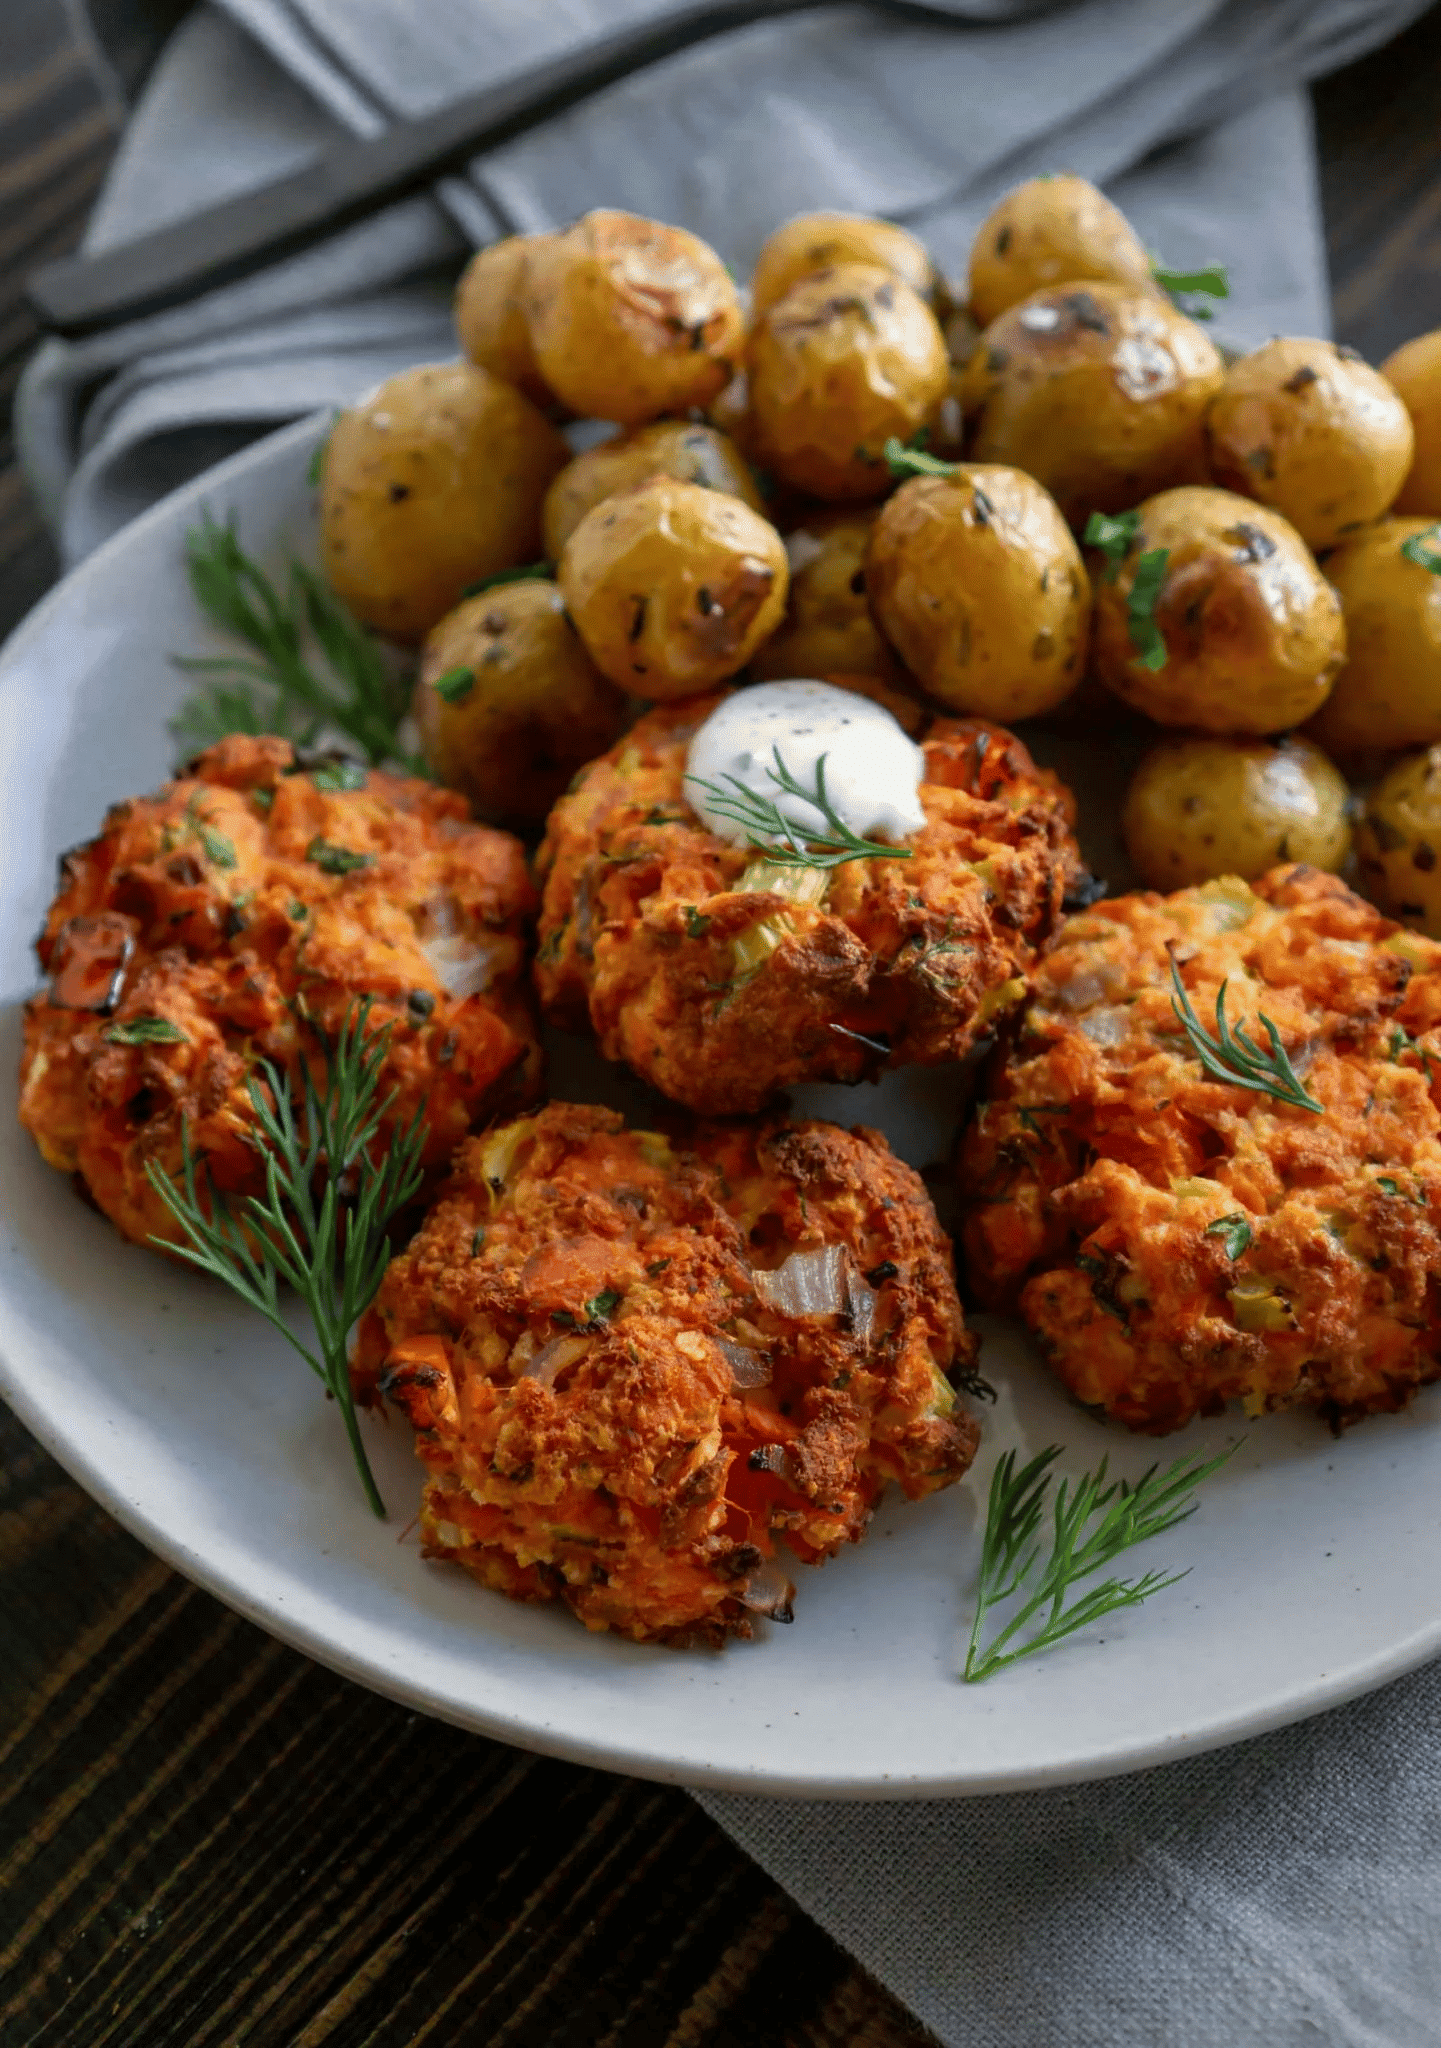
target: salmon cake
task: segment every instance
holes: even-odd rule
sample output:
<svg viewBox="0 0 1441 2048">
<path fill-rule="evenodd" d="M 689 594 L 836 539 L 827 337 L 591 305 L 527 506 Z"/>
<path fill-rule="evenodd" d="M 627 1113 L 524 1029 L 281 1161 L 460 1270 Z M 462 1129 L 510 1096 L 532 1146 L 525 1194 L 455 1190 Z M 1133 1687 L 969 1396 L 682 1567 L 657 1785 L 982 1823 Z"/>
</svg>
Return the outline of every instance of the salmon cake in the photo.
<svg viewBox="0 0 1441 2048">
<path fill-rule="evenodd" d="M 976 1342 L 962 1320 L 948 1243 L 918 1176 L 873 1132 L 812 1121 L 688 1126 L 671 1135 L 630 1128 L 605 1108 L 556 1104 L 462 1144 L 451 1179 L 409 1247 L 393 1260 L 359 1336 L 354 1377 L 361 1399 L 391 1398 L 408 1415 L 427 1474 L 420 1526 L 427 1556 L 459 1562 L 486 1585 L 525 1601 L 564 1601 L 588 1628 L 645 1640 L 724 1642 L 761 1614 L 788 1621 L 793 1590 L 775 1548 L 816 1564 L 860 1537 L 888 1481 L 914 1500 L 953 1483 L 970 1465 L 979 1430 L 955 1391 L 973 1380 Z"/>
<path fill-rule="evenodd" d="M 394 1093 L 386 1127 L 401 1128 L 425 1105 L 425 1166 L 438 1170 L 473 1123 L 532 1101 L 541 1065 L 525 984 L 525 933 L 534 898 L 519 842 L 471 821 L 465 798 L 425 782 L 319 756 L 307 764 L 287 740 L 245 736 L 220 741 L 156 794 L 115 805 L 97 838 L 62 857 L 60 886 L 36 945 L 48 985 L 26 1005 L 19 1114 L 48 1163 L 71 1176 L 128 1239 L 173 1238 L 177 1227 L 146 1171 L 180 1172 L 185 1142 L 215 1186 L 228 1195 L 263 1191 L 249 1083 L 259 1060 L 271 1061 L 298 1081 L 303 1064 L 317 1075 L 352 1003 L 370 997 L 370 1028 L 391 1027 L 381 1097 Z"/>
<path fill-rule="evenodd" d="M 989 1306 L 1018 1306 L 1058 1376 L 1080 1401 L 1138 1431 L 1163 1433 L 1238 1400 L 1248 1415 L 1308 1405 L 1335 1428 L 1374 1412 L 1400 1409 L 1441 1367 L 1441 945 L 1401 929 L 1332 875 L 1289 864 L 1250 885 L 1229 877 L 1169 895 L 1137 894 L 1099 903 L 1067 923 L 1040 967 L 1014 1042 L 991 1076 L 960 1153 L 965 1252 L 973 1293 Z M 1236 1085 L 1248 1061 L 1204 1059 L 1182 1021 L 1186 1007 L 1214 1047 L 1221 990 L 1226 1028 L 1244 1031 L 1280 1091 Z"/>
</svg>

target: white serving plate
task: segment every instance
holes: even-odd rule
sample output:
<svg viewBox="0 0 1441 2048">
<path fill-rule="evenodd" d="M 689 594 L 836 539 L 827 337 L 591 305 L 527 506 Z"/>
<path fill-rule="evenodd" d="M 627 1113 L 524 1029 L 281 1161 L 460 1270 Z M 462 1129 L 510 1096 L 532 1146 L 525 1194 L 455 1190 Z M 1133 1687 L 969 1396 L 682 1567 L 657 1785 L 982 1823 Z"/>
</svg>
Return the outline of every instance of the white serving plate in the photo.
<svg viewBox="0 0 1441 2048">
<path fill-rule="evenodd" d="M 8 1112 L 0 1135 L 0 1393 L 75 1478 L 168 1562 L 294 1646 L 387 1695 L 488 1736 L 650 1777 L 758 1792 L 859 1798 L 963 1794 L 1075 1781 L 1143 1766 L 1255 1733 L 1372 1688 L 1441 1650 L 1441 1397 L 1431 1389 L 1403 1416 L 1371 1420 L 1337 1444 L 1309 1417 L 1201 1423 L 1162 1447 L 1101 1426 L 1061 1395 L 1016 1325 L 987 1320 L 981 1369 L 1002 1388 L 972 1477 L 924 1505 L 886 1504 L 865 1544 L 801 1580 L 794 1627 L 768 1626 L 719 1655 L 642 1648 L 584 1632 L 565 1611 L 522 1607 L 478 1589 L 458 1570 L 423 1563 L 407 1530 L 421 1479 L 400 1421 L 363 1424 L 392 1517 L 379 1525 L 365 1509 L 337 1418 L 287 1347 L 221 1289 L 125 1244 L 46 1166 Z M 59 586 L 11 640 L 0 662 L 0 1057 L 14 1074 L 21 1002 L 35 983 L 30 943 L 51 895 L 57 853 L 93 833 L 110 801 L 164 781 L 174 758 L 165 722 L 186 688 L 167 657 L 207 644 L 182 574 L 182 537 L 202 507 L 238 513 L 243 538 L 264 557 L 308 546 L 314 525 L 306 467 L 320 428 L 309 421 L 257 445 L 138 519 Z M 1127 1476 L 1180 1451 L 1209 1452 L 1241 1438 L 1241 1448 L 1205 1490 L 1197 1517 L 1136 1555 L 1139 1568 L 1193 1567 L 1183 1584 L 1088 1635 L 973 1688 L 958 1682 L 978 1548 L 978 1510 L 998 1451 L 1065 1443 L 1063 1470 L 1082 1472 L 1105 1454 Z M 798 1109 L 879 1124 L 917 1165 L 943 1153 L 951 1133 L 954 1079 L 909 1072 L 876 1087 L 801 1090 Z M 1116 746 L 1101 736 L 1060 750 L 1080 796 L 1090 852 L 1105 866 L 1119 770 Z M 568 1041 L 552 1069 L 555 1093 L 616 1093 L 618 1081 L 585 1046 Z"/>
</svg>

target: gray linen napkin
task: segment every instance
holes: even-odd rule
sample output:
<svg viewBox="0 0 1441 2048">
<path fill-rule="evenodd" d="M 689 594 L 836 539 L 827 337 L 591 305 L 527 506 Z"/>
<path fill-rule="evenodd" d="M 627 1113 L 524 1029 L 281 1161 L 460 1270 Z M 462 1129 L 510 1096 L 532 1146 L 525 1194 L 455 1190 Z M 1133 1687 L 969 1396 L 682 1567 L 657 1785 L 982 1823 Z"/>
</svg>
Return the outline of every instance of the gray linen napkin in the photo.
<svg viewBox="0 0 1441 2048">
<path fill-rule="evenodd" d="M 1307 103 L 1297 84 L 1403 27 L 1419 0 L 934 0 L 935 22 L 899 26 L 847 5 L 685 56 L 330 242 L 183 309 L 79 345 L 44 347 L 25 378 L 18 423 L 29 468 L 75 560 L 153 498 L 251 436 L 316 407 L 342 402 L 403 363 L 452 353 L 448 289 L 466 244 L 510 227 L 545 228 L 599 202 L 655 213 L 697 228 L 742 267 L 775 220 L 812 205 L 884 210 L 911 221 L 955 271 L 991 199 L 1019 175 L 1065 165 L 1106 181 L 1151 244 L 1179 263 L 1226 258 L 1236 287 L 1222 330 L 1244 345 L 1275 331 L 1325 332 L 1327 307 Z M 1441 1674 L 1434 1668 L 1354 1706 L 1229 1751 L 1095 1786 L 978 1800 L 853 1806 L 705 1794 L 701 1802 L 817 1918 L 955 2048 L 1431 2048 L 1441 2037 Z M 461 0 L 420 11 L 411 0 L 220 0 L 190 17 L 157 68 L 90 230 L 96 247 L 296 165 L 340 128 L 362 134 L 620 17 L 664 12 L 665 0 Z"/>
</svg>

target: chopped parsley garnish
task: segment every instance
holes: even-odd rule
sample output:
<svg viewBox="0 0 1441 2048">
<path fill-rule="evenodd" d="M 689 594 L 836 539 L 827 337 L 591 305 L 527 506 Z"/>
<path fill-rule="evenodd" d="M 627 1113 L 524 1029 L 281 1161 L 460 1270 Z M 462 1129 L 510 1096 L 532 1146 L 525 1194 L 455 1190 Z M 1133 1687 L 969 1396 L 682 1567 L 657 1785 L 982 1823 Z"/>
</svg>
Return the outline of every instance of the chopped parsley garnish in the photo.
<svg viewBox="0 0 1441 2048">
<path fill-rule="evenodd" d="M 1126 556 L 1133 545 L 1142 521 L 1142 515 L 1138 508 L 1113 516 L 1097 511 L 1089 516 L 1083 535 L 1084 544 L 1098 548 L 1107 560 L 1106 581 L 1114 582 Z"/>
<path fill-rule="evenodd" d="M 1441 524 L 1436 524 L 1410 537 L 1401 544 L 1401 553 L 1406 559 L 1432 573 L 1441 575 Z"/>
<path fill-rule="evenodd" d="M 1253 1232 L 1247 1219 L 1238 1212 L 1218 1218 L 1206 1227 L 1204 1236 L 1219 1238 L 1227 1258 L 1234 1262 L 1249 1248 L 1253 1240 Z"/>
<path fill-rule="evenodd" d="M 329 874 L 339 877 L 374 865 L 374 856 L 367 853 L 358 853 L 317 836 L 307 846 L 305 858 Z"/>
<path fill-rule="evenodd" d="M 432 686 L 445 702 L 453 704 L 460 702 L 471 693 L 475 682 L 475 670 L 470 666 L 458 665 L 443 673 Z"/>
<path fill-rule="evenodd" d="M 107 1042 L 125 1046 L 188 1042 L 187 1034 L 171 1021 L 154 1015 L 147 1015 L 114 1024 L 104 1034 Z"/>
<path fill-rule="evenodd" d="M 366 769 L 358 763 L 347 759 L 326 764 L 313 772 L 312 781 L 317 789 L 327 793 L 343 793 L 357 791 L 366 787 L 368 778 Z"/>
<path fill-rule="evenodd" d="M 1167 649 L 1164 637 L 1155 621 L 1154 610 L 1164 584 L 1170 551 L 1163 548 L 1143 551 L 1137 562 L 1127 600 L 1127 619 L 1130 638 L 1142 666 L 1157 672 L 1167 664 Z"/>
<path fill-rule="evenodd" d="M 623 1298 L 620 1292 L 606 1288 L 584 1303 L 584 1315 L 587 1322 L 595 1324 L 608 1322 Z"/>
</svg>

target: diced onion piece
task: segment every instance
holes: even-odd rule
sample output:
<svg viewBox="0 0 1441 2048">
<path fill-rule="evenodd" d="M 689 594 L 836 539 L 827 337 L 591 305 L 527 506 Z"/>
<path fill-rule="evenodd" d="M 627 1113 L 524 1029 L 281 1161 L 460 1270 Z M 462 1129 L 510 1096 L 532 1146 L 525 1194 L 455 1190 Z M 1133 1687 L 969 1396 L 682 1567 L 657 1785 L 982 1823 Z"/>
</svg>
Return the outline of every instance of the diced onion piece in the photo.
<svg viewBox="0 0 1441 2048">
<path fill-rule="evenodd" d="M 721 1338 L 716 1338 L 717 1346 L 730 1368 L 734 1385 L 740 1388 L 758 1387 L 769 1383 L 772 1375 L 769 1359 L 751 1347 Z"/>
<path fill-rule="evenodd" d="M 752 1572 L 738 1591 L 737 1596 L 744 1606 L 777 1622 L 788 1623 L 792 1621 L 795 1588 L 776 1559 L 767 1559 Z"/>
<path fill-rule="evenodd" d="M 589 1348 L 590 1340 L 575 1334 L 552 1338 L 521 1366 L 518 1377 L 539 1381 L 543 1385 L 553 1385 L 557 1375 L 584 1355 Z"/>
<path fill-rule="evenodd" d="M 844 1245 L 831 1245 L 793 1252 L 775 1272 L 757 1271 L 752 1276 L 757 1295 L 765 1305 L 790 1318 L 800 1319 L 812 1316 L 842 1313 L 847 1306 L 846 1282 L 848 1253 Z"/>
<path fill-rule="evenodd" d="M 846 1269 L 846 1286 L 847 1306 L 851 1317 L 853 1332 L 862 1344 L 870 1344 L 875 1321 L 877 1300 L 876 1292 L 848 1261 Z"/>
<path fill-rule="evenodd" d="M 490 988 L 493 978 L 492 950 L 486 942 L 458 934 L 448 934 L 421 940 L 420 947 L 447 996 L 454 1000 L 462 1000 Z"/>
</svg>

